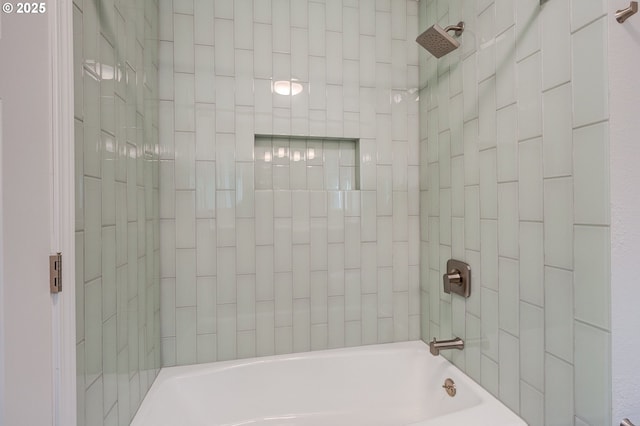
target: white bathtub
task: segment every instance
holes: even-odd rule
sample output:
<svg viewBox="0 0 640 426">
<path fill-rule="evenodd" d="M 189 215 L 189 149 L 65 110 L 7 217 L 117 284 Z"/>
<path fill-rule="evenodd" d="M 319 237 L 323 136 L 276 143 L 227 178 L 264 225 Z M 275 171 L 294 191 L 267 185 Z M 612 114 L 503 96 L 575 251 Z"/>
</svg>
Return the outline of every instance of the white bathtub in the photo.
<svg viewBox="0 0 640 426">
<path fill-rule="evenodd" d="M 358 425 L 369 426 L 454 426 L 458 425 L 491 426 L 519 426 L 527 424 L 441 356 L 433 357 L 423 342 L 417 341 L 342 349 L 168 368 L 162 369 L 135 417 L 131 426 L 291 425 L 318 426 Z M 446 378 L 453 378 L 458 392 L 455 397 L 448 396 L 442 386 Z"/>
</svg>

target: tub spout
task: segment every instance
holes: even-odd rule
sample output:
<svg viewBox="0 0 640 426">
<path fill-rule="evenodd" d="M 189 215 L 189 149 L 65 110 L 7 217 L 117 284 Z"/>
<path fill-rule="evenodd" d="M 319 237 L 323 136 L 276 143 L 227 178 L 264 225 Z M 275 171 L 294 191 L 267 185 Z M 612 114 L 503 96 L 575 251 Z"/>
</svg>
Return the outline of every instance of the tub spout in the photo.
<svg viewBox="0 0 640 426">
<path fill-rule="evenodd" d="M 456 338 L 449 340 L 443 340 L 439 341 L 435 338 L 429 343 L 430 349 L 431 354 L 435 356 L 439 355 L 440 350 L 447 349 L 455 349 L 462 350 L 464 347 L 464 341 L 460 338 L 456 337 Z"/>
</svg>

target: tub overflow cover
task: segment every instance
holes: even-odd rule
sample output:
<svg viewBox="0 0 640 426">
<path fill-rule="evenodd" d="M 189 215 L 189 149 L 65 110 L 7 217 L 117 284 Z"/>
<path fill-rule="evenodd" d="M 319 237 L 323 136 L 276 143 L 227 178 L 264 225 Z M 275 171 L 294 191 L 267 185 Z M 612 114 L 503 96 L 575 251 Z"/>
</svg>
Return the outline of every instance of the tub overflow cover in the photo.
<svg viewBox="0 0 640 426">
<path fill-rule="evenodd" d="M 454 382 L 451 378 L 447 378 L 445 381 L 444 385 L 442 386 L 450 397 L 454 397 L 456 394 L 456 387 Z"/>
</svg>

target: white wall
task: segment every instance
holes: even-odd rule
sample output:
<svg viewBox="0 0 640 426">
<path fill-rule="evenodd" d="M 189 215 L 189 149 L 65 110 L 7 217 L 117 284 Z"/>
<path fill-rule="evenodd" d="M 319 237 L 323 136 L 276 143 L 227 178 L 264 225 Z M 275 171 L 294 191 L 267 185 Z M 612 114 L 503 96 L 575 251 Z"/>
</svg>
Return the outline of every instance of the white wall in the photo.
<svg viewBox="0 0 640 426">
<path fill-rule="evenodd" d="M 613 410 L 612 424 L 618 425 L 621 419 L 627 417 L 636 424 L 640 424 L 640 370 L 637 365 L 640 352 L 640 280 L 637 270 L 640 253 L 640 168 L 637 163 L 640 157 L 640 56 L 640 15 L 633 16 L 623 24 L 617 24 L 613 15 L 616 10 L 626 8 L 629 2 L 625 0 L 609 0 L 609 55 L 611 126 L 610 137 L 611 151 L 611 256 L 612 278 L 611 286 L 612 310 L 612 395 Z"/>
<path fill-rule="evenodd" d="M 0 99 L 2 103 L 2 156 L 0 166 L 2 221 L 0 274 L 3 338 L 0 347 L 4 369 L 0 412 L 0 425 L 49 425 L 53 423 L 52 303 L 48 285 L 49 276 L 48 263 L 51 241 L 50 192 L 51 106 L 49 32 L 48 18 L 45 14 L 28 16 L 3 13 L 0 45 Z"/>
</svg>

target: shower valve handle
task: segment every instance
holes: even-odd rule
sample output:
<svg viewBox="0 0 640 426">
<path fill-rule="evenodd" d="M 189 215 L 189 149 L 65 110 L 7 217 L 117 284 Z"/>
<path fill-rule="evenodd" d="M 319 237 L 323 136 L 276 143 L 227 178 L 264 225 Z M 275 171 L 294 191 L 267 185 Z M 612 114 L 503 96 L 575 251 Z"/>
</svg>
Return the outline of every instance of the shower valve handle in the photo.
<svg viewBox="0 0 640 426">
<path fill-rule="evenodd" d="M 455 269 L 444 275 L 446 276 L 444 278 L 444 280 L 450 284 L 460 284 L 462 281 L 462 277 L 460 271 L 456 269 Z"/>
<path fill-rule="evenodd" d="M 469 265 L 463 262 L 451 259 L 447 263 L 447 270 L 448 272 L 443 275 L 443 285 L 445 293 L 453 293 L 458 294 L 464 297 L 469 297 L 470 293 L 470 285 L 471 277 Z"/>
</svg>

